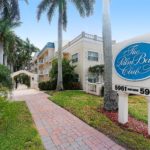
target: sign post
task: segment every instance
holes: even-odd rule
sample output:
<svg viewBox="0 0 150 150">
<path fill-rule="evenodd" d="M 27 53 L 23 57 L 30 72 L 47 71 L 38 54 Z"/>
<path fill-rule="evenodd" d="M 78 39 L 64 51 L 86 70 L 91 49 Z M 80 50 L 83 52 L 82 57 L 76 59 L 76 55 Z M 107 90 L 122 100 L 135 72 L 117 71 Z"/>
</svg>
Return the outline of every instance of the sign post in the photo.
<svg viewBox="0 0 150 150">
<path fill-rule="evenodd" d="M 141 40 L 139 37 L 138 40 L 136 40 L 126 41 L 113 47 L 113 60 L 114 58 L 113 71 L 112 77 L 113 85 L 113 90 L 117 91 L 118 95 L 118 109 L 119 107 L 118 116 L 118 121 L 122 124 L 124 124 L 128 122 L 128 95 L 131 94 L 142 95 L 146 97 L 148 102 L 148 133 L 150 136 L 150 43 L 149 38 L 150 40 L 150 35 L 144 39 L 142 36 Z M 139 42 L 141 41 L 146 41 L 144 42 Z"/>
<path fill-rule="evenodd" d="M 119 108 L 118 106 L 119 109 L 118 114 L 118 121 L 123 124 L 127 123 L 128 121 L 128 94 L 119 92 L 118 94 L 119 98 L 118 104 Z"/>
</svg>

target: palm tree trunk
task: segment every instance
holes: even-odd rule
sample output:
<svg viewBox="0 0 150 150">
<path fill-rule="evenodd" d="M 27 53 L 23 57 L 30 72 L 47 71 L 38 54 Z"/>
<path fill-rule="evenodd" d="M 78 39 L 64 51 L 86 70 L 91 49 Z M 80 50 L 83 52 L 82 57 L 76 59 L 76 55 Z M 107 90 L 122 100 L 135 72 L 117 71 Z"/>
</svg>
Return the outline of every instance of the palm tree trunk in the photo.
<svg viewBox="0 0 150 150">
<path fill-rule="evenodd" d="M 7 55 L 8 54 L 4 53 L 4 64 L 7 68 L 8 65 L 7 60 Z"/>
<path fill-rule="evenodd" d="M 62 3 L 60 0 L 59 5 L 59 12 L 58 27 L 58 73 L 57 82 L 57 86 L 56 90 L 60 91 L 63 90 L 63 85 L 62 70 L 62 27 L 63 21 L 62 23 L 63 18 L 62 9 Z"/>
<path fill-rule="evenodd" d="M 112 39 L 111 30 L 110 7 L 110 0 L 103 0 L 103 42 L 104 60 L 104 71 L 105 69 L 104 78 L 104 109 L 109 110 L 109 111 L 116 110 L 118 105 L 117 104 L 117 96 L 116 92 L 112 91 Z"/>
<path fill-rule="evenodd" d="M 4 43 L 0 42 L 0 64 L 3 64 L 3 57 L 4 53 L 3 48 L 3 44 Z"/>
</svg>

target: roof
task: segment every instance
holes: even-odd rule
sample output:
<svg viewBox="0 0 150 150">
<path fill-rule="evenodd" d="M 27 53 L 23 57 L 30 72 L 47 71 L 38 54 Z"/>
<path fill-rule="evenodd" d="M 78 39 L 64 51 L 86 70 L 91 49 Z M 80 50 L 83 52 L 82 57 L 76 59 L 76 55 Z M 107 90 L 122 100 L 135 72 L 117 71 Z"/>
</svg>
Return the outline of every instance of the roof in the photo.
<svg viewBox="0 0 150 150">
<path fill-rule="evenodd" d="M 40 52 L 39 52 L 37 56 L 38 56 L 48 48 L 55 48 L 55 44 L 51 42 L 48 42 Z"/>
</svg>

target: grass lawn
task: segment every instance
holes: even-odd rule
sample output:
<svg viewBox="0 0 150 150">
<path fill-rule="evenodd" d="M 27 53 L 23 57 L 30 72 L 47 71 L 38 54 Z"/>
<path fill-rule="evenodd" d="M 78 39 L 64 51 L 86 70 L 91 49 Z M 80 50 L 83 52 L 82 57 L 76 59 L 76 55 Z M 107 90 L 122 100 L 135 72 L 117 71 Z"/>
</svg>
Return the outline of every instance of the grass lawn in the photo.
<svg viewBox="0 0 150 150">
<path fill-rule="evenodd" d="M 147 139 L 140 135 L 121 128 L 114 123 L 104 115 L 101 113 L 97 112 L 97 108 L 103 106 L 103 102 L 102 98 L 95 96 L 87 94 L 81 91 L 64 91 L 62 92 L 50 92 L 51 96 L 50 99 L 54 102 L 62 107 L 63 107 L 84 121 L 88 124 L 107 135 L 118 143 L 130 149 L 145 150 L 150 150 L 150 139 Z M 132 109 L 133 105 L 131 105 L 130 108 L 130 113 L 131 113 L 135 116 L 137 116 L 137 114 L 133 114 L 134 110 Z M 130 103 L 133 103 L 134 99 L 133 97 L 130 97 Z M 141 108 L 140 104 L 139 105 Z"/>
<path fill-rule="evenodd" d="M 147 100 L 142 96 L 130 96 L 129 99 L 129 114 L 137 119 L 146 123 L 148 123 L 148 116 L 147 112 L 148 112 Z"/>
<path fill-rule="evenodd" d="M 0 97 L 0 150 L 44 150 L 41 140 L 36 130 L 30 114 L 25 102 L 9 102 Z"/>
</svg>

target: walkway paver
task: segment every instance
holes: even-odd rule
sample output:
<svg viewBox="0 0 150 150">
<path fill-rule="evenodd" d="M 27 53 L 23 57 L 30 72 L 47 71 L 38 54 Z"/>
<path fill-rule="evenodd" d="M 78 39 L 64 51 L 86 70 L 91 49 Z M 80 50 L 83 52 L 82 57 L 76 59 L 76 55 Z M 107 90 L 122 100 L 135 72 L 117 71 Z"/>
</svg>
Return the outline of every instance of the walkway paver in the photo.
<svg viewBox="0 0 150 150">
<path fill-rule="evenodd" d="M 27 96 L 24 91 L 21 93 L 21 90 L 19 95 L 15 94 L 14 97 L 16 100 L 23 99 L 25 100 L 34 120 L 35 123 L 41 137 L 46 150 L 124 150 L 124 148 L 120 146 L 111 140 L 103 134 L 88 125 L 67 111 L 47 99 L 48 95 L 44 93 L 40 92 L 28 92 Z"/>
</svg>

